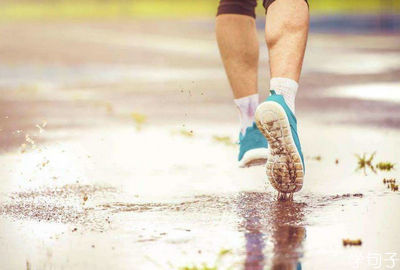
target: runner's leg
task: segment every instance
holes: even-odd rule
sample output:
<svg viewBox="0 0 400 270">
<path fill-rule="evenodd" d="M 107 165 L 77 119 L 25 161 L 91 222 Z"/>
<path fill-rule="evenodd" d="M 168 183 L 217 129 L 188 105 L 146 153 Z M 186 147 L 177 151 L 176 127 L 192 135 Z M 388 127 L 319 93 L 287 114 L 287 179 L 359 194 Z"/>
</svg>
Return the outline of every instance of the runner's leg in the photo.
<svg viewBox="0 0 400 270">
<path fill-rule="evenodd" d="M 241 131 L 239 135 L 240 146 L 238 160 L 241 167 L 257 165 L 265 163 L 267 155 L 267 141 L 259 131 L 254 122 L 254 114 L 259 102 L 257 83 L 259 52 L 259 44 L 255 22 L 255 8 L 257 4 L 256 0 L 244 0 L 240 1 L 232 0 L 220 0 L 216 22 L 216 32 L 218 45 L 222 59 L 232 90 L 238 110 L 239 110 L 241 123 Z"/>
</svg>

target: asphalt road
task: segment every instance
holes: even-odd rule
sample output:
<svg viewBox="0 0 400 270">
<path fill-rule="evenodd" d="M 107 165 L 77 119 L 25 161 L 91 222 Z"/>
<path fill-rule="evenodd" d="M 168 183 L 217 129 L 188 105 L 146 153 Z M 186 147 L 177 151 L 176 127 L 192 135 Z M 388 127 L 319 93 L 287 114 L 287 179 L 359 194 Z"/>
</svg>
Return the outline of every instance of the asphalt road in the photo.
<svg viewBox="0 0 400 270">
<path fill-rule="evenodd" d="M 200 21 L 129 21 L 99 22 L 5 23 L 0 26 L 0 220 L 0 253 L 1 269 L 176 269 L 187 266 L 215 265 L 221 269 L 379 269 L 400 269 L 400 237 L 399 192 L 389 189 L 382 179 L 393 178 L 399 183 L 400 115 L 400 36 L 392 34 L 311 34 L 309 41 L 296 108 L 307 166 L 305 185 L 292 202 L 276 202 L 276 192 L 269 186 L 263 167 L 240 169 L 236 165 L 238 120 L 227 81 L 219 59 L 211 22 Z M 357 154 L 369 156 L 376 151 L 373 164 L 383 161 L 396 163 L 393 171 L 357 170 Z M 268 84 L 266 47 L 262 44 L 260 66 L 260 94 L 265 97 Z M 342 239 L 362 240 L 362 246 L 343 246 Z"/>
</svg>

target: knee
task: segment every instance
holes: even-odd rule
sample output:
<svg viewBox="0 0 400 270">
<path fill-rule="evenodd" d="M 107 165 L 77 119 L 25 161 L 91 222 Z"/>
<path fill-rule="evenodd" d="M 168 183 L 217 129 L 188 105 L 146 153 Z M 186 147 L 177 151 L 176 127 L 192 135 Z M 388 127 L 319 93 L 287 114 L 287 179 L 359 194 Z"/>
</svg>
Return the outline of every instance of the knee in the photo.
<svg viewBox="0 0 400 270">
<path fill-rule="evenodd" d="M 256 17 L 255 13 L 255 9 L 257 5 L 257 0 L 244 0 L 240 1 L 232 0 L 220 0 L 218 8 L 217 15 L 228 14 L 232 14 L 245 15 L 250 16 L 254 18 Z"/>
</svg>

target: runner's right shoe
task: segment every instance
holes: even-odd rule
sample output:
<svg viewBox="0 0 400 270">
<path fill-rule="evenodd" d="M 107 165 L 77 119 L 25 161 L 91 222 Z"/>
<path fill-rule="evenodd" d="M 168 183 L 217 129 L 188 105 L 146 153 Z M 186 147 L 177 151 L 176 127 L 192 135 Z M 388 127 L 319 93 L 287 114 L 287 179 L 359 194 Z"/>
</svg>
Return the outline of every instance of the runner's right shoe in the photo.
<svg viewBox="0 0 400 270">
<path fill-rule="evenodd" d="M 271 94 L 266 100 L 258 106 L 255 116 L 256 122 L 259 129 L 268 140 L 270 152 L 266 166 L 267 175 L 272 186 L 279 192 L 278 197 L 283 199 L 288 197 L 292 198 L 294 192 L 298 191 L 302 188 L 305 171 L 304 161 L 299 138 L 297 132 L 297 121 L 295 116 L 286 103 L 282 95 L 277 95 L 274 90 L 271 90 Z"/>
</svg>

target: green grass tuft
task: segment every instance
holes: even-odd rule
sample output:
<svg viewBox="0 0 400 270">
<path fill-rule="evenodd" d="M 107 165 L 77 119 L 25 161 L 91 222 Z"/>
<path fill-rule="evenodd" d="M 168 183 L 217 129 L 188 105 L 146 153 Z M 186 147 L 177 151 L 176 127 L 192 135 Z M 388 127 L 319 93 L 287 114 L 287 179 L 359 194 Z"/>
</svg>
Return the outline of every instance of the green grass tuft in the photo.
<svg viewBox="0 0 400 270">
<path fill-rule="evenodd" d="M 392 171 L 390 170 L 394 169 L 394 164 L 390 162 L 380 162 L 376 164 L 376 168 L 379 170 L 384 171 Z"/>
<path fill-rule="evenodd" d="M 370 168 L 375 174 L 376 172 L 376 171 L 373 164 L 372 163 L 374 158 L 376 154 L 376 152 L 372 153 L 369 158 L 367 158 L 365 153 L 361 156 L 357 154 L 356 155 L 356 156 L 358 160 L 358 166 L 356 170 L 363 170 L 364 174 L 367 175 L 367 171 L 366 173 L 367 168 Z"/>
</svg>

